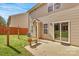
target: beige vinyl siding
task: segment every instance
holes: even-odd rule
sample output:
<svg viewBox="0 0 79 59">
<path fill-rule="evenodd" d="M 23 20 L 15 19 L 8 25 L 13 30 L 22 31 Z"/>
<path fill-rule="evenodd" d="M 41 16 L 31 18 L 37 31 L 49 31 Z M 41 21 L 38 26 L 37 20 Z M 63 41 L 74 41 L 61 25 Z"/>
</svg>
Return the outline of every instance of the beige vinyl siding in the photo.
<svg viewBox="0 0 79 59">
<path fill-rule="evenodd" d="M 48 4 L 45 4 L 34 11 L 29 15 L 33 18 L 34 18 L 38 19 L 39 17 L 41 17 L 39 18 L 48 16 L 50 17 L 49 18 L 47 17 L 47 21 L 46 19 L 41 19 L 43 20 L 39 19 L 43 24 L 42 26 L 43 27 L 44 24 L 47 23 L 49 27 L 50 29 L 51 27 L 50 26 L 51 18 L 52 20 L 53 22 L 54 20 L 55 19 L 51 17 L 55 17 L 56 16 L 49 16 L 50 15 L 54 13 L 54 12 L 57 13 L 58 12 L 67 10 L 72 8 L 78 5 L 79 4 L 69 3 L 63 3 L 65 4 L 61 4 L 61 7 L 53 12 L 52 10 L 52 12 L 48 12 Z M 43 34 L 42 34 L 44 38 L 49 38 L 53 36 L 52 35 L 48 36 L 50 34 L 44 34 L 44 32 L 43 28 L 42 28 L 42 32 Z M 49 31 L 48 29 L 49 33 L 53 34 L 51 31 L 53 30 Z M 63 17 L 63 16 L 64 15 L 60 16 Z M 57 18 L 57 15 L 56 17 Z M 62 19 L 61 18 L 61 20 L 62 20 Z M 46 37 L 44 37 L 44 36 L 45 36 Z"/>
<path fill-rule="evenodd" d="M 77 3 L 61 3 L 61 5 L 59 9 L 55 9 L 54 12 L 57 12 L 69 9 L 73 8 L 79 4 Z"/>
<path fill-rule="evenodd" d="M 44 5 L 42 6 L 31 13 L 31 15 L 33 18 L 37 18 L 42 16 L 46 14 L 47 12 L 47 5 Z"/>
<path fill-rule="evenodd" d="M 49 24 L 48 25 L 48 29 L 49 27 L 48 34 L 44 34 L 43 27 L 43 25 L 42 26 L 42 30 L 41 28 L 42 33 L 42 37 L 48 39 L 53 40 L 53 33 L 54 31 L 53 26 L 53 22 L 63 21 L 67 21 L 65 20 L 70 21 L 70 42 L 72 45 L 76 45 L 79 46 L 79 4 L 75 3 L 70 4 L 72 3 L 64 3 L 63 5 L 62 3 L 61 9 L 57 10 L 54 11 L 56 12 L 52 12 L 48 13 L 48 7 L 47 6 L 49 5 L 46 4 L 43 6 L 34 11 L 30 14 L 33 18 L 36 18 L 42 22 L 42 24 Z M 52 24 L 51 25 L 51 23 L 52 23 Z"/>
<path fill-rule="evenodd" d="M 79 46 L 79 6 L 75 7 L 75 8 L 64 11 L 63 11 L 49 15 L 49 16 L 40 17 L 39 19 L 44 23 L 47 23 L 48 21 L 49 27 L 49 33 L 46 37 L 49 36 L 47 37 L 52 39 L 51 40 L 53 40 L 52 37 L 53 39 L 53 33 L 52 35 L 53 31 L 53 24 L 51 27 L 50 23 L 61 21 L 64 21 L 69 20 L 70 22 L 70 41 L 71 39 L 70 43 L 73 45 L 75 45 Z M 45 35 L 43 36 L 45 37 Z"/>
<path fill-rule="evenodd" d="M 32 16 L 30 17 L 37 18 L 45 16 L 52 14 L 54 13 L 52 12 L 57 12 L 69 9 L 74 7 L 78 5 L 78 3 L 61 3 L 61 7 L 60 8 L 55 10 L 55 11 L 48 12 L 48 4 L 45 4 L 32 12 L 31 13 L 30 15 Z"/>
</svg>

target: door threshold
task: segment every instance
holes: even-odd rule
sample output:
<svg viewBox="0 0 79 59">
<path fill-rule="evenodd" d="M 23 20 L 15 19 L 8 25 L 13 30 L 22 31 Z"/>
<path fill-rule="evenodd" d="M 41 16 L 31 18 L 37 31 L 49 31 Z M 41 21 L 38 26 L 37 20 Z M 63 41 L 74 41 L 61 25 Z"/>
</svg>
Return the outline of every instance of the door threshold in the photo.
<svg viewBox="0 0 79 59">
<path fill-rule="evenodd" d="M 71 44 L 68 42 L 61 42 L 62 45 L 66 46 L 70 46 Z"/>
</svg>

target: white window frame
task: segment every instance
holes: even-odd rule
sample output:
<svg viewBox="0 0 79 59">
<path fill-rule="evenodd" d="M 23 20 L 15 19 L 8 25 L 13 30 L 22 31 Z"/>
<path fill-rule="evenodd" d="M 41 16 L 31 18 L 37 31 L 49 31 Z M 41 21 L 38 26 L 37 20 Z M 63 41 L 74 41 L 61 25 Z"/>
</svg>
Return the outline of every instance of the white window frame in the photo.
<svg viewBox="0 0 79 59">
<path fill-rule="evenodd" d="M 55 7 L 54 4 L 56 3 L 53 3 L 53 8 L 55 13 Z M 63 4 L 61 3 L 60 2 L 61 5 L 59 9 L 56 9 L 57 10 L 61 9 Z"/>
<path fill-rule="evenodd" d="M 45 27 L 43 27 L 44 29 L 42 30 L 44 30 L 44 34 L 48 34 L 48 27 L 45 28 Z M 47 33 L 45 33 L 45 29 L 47 30 Z M 47 26 L 49 25 L 46 23 L 43 25 L 47 24 Z"/>
<path fill-rule="evenodd" d="M 54 6 L 52 6 L 52 11 L 49 11 L 50 2 L 49 4 L 48 2 L 48 8 L 47 6 L 48 10 L 48 13 L 54 11 L 53 7 L 54 9 Z M 54 3 L 52 3 L 50 4 L 54 5 Z"/>
<path fill-rule="evenodd" d="M 53 4 L 53 13 L 54 11 L 55 13 L 55 8 L 54 4 L 57 4 L 55 3 L 51 3 Z M 59 4 L 61 4 L 60 8 L 58 9 L 56 9 L 56 10 L 60 10 L 59 9 L 62 8 L 62 3 Z M 50 2 L 49 4 L 48 2 L 48 8 L 49 6 Z M 51 11 L 50 10 L 50 12 L 51 12 Z M 48 13 L 49 13 L 49 12 L 48 11 Z"/>
</svg>

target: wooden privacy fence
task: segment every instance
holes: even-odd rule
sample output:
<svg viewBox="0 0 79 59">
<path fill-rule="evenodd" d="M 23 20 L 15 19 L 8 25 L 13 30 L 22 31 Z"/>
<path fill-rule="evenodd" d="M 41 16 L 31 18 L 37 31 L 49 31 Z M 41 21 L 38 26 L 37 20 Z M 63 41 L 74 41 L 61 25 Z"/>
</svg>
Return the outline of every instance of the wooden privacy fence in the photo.
<svg viewBox="0 0 79 59">
<path fill-rule="evenodd" d="M 7 34 L 7 30 L 6 27 L 2 26 L 0 26 L 0 34 Z"/>
<path fill-rule="evenodd" d="M 0 35 L 4 35 L 7 34 L 8 30 L 9 32 L 9 34 L 12 35 L 17 35 L 19 33 L 21 35 L 29 34 L 28 33 L 28 28 L 19 28 L 13 27 L 9 27 L 9 30 L 7 27 L 1 26 L 0 27 Z"/>
</svg>

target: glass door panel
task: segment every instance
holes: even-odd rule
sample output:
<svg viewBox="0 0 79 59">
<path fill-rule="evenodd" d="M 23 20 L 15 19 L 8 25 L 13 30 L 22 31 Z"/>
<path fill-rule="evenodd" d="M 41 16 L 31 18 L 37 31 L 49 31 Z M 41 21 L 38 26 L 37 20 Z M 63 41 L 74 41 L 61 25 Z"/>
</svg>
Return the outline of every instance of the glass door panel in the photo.
<svg viewBox="0 0 79 59">
<path fill-rule="evenodd" d="M 56 40 L 60 40 L 60 23 L 55 23 L 54 26 L 54 39 Z"/>
<path fill-rule="evenodd" d="M 62 22 L 61 25 L 61 40 L 64 41 L 68 42 L 68 22 Z"/>
</svg>

